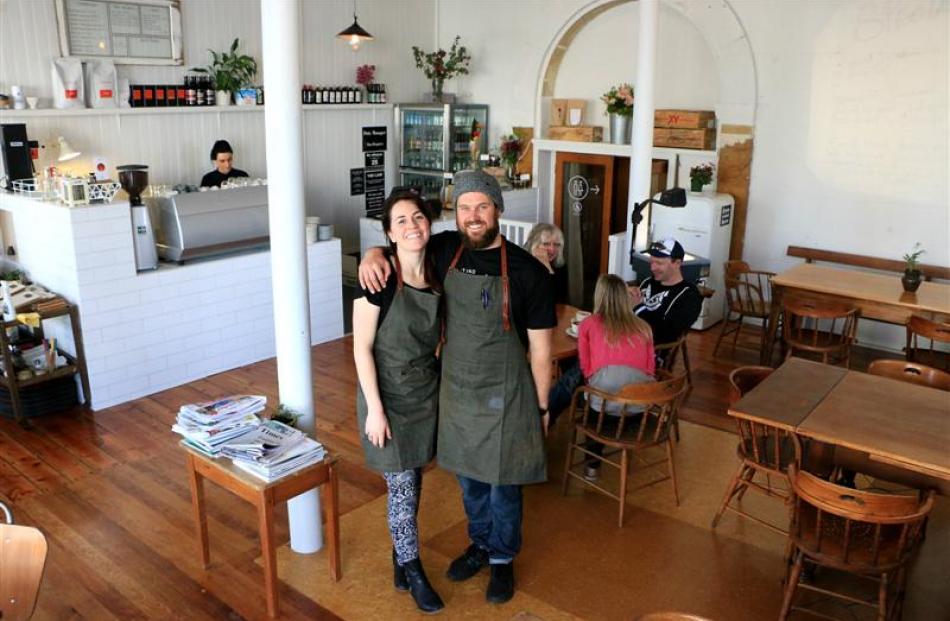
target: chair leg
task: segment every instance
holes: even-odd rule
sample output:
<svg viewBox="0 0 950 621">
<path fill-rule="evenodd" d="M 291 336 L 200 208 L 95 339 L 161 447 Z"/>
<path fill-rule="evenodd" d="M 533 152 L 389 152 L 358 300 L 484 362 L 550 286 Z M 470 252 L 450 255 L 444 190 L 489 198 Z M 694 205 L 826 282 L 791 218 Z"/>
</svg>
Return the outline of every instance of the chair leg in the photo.
<svg viewBox="0 0 950 621">
<path fill-rule="evenodd" d="M 733 339 L 733 352 L 735 353 L 737 346 L 738 339 L 740 335 L 743 323 L 744 318 L 744 314 L 740 313 L 737 320 L 736 324 L 735 333 Z"/>
<path fill-rule="evenodd" d="M 685 339 L 682 348 L 682 359 L 686 374 L 686 382 L 688 390 L 691 390 L 693 386 L 691 376 L 691 367 L 688 355 L 688 350 L 687 345 Z M 677 440 L 679 439 L 677 436 Z"/>
<path fill-rule="evenodd" d="M 754 468 L 748 467 L 746 471 L 742 477 L 743 483 L 737 494 L 736 500 L 741 502 L 745 493 L 748 489 L 749 485 L 754 477 L 755 477 L 756 471 Z"/>
<path fill-rule="evenodd" d="M 618 528 L 623 527 L 625 508 L 627 487 L 628 469 L 629 465 L 627 449 L 621 449 L 621 456 L 620 481 L 619 504 Z"/>
<path fill-rule="evenodd" d="M 745 464 L 740 462 L 739 467 L 733 476 L 720 506 L 711 523 L 711 528 L 715 529 L 732 497 L 736 492 L 742 474 L 745 468 Z"/>
<path fill-rule="evenodd" d="M 886 621 L 887 617 L 887 593 L 889 585 L 888 574 L 881 574 L 879 585 L 878 600 L 878 608 L 877 621 Z"/>
<path fill-rule="evenodd" d="M 731 311 L 727 311 L 726 315 L 723 321 L 722 329 L 721 329 L 714 347 L 713 356 L 714 358 L 716 356 L 722 341 L 727 333 L 728 325 L 729 327 L 730 321 Z"/>
<path fill-rule="evenodd" d="M 577 431 L 576 426 L 572 431 L 566 457 L 564 470 L 562 480 L 562 495 L 566 495 L 568 490 L 569 482 L 569 474 L 574 453 L 575 445 L 577 438 Z"/>
<path fill-rule="evenodd" d="M 803 554 L 798 550 L 795 555 L 795 562 L 790 568 L 790 572 L 785 586 L 785 590 L 782 607 L 780 611 L 779 621 L 786 621 L 789 613 L 794 595 L 803 567 Z"/>
<path fill-rule="evenodd" d="M 678 492 L 677 487 L 675 468 L 675 464 L 673 452 L 673 441 L 671 437 L 667 441 L 667 448 L 668 462 L 670 473 L 673 493 L 676 506 L 679 506 Z"/>
</svg>

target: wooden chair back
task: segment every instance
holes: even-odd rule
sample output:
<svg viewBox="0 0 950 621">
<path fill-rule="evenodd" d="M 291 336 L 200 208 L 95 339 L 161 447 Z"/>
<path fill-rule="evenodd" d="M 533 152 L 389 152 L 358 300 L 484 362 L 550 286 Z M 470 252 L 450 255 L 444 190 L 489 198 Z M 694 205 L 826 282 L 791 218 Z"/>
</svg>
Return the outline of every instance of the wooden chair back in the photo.
<svg viewBox="0 0 950 621">
<path fill-rule="evenodd" d="M 823 363 L 827 363 L 831 356 L 841 357 L 847 362 L 851 345 L 855 339 L 858 316 L 858 309 L 849 305 L 830 301 L 817 302 L 813 300 L 790 297 L 783 300 L 783 338 L 789 349 L 788 356 L 799 350 L 821 355 Z"/>
<path fill-rule="evenodd" d="M 712 621 L 711 619 L 692 614 L 679 612 L 667 611 L 661 612 L 649 613 L 645 615 L 638 617 L 636 621 Z"/>
<path fill-rule="evenodd" d="M 653 346 L 654 352 L 661 362 L 660 369 L 667 371 L 672 373 L 677 360 L 678 360 L 681 352 L 685 349 L 687 335 L 685 334 L 673 342 Z"/>
<path fill-rule="evenodd" d="M 775 370 L 773 368 L 764 366 L 744 366 L 734 369 L 729 376 L 729 406 L 733 405 L 743 396 L 757 386 Z"/>
<path fill-rule="evenodd" d="M 899 360 L 882 359 L 873 361 L 869 366 L 868 373 L 872 375 L 876 375 L 946 391 L 950 391 L 950 373 L 925 365 Z"/>
<path fill-rule="evenodd" d="M 668 372 L 659 369 L 656 382 L 629 384 L 616 393 L 608 393 L 589 386 L 582 386 L 575 391 L 571 409 L 574 423 L 583 427 L 584 432 L 599 441 L 614 446 L 638 446 L 658 444 L 666 441 L 675 423 L 679 403 L 686 390 L 686 375 L 673 376 Z M 591 396 L 598 397 L 603 401 L 599 411 L 591 407 Z M 616 405 L 620 415 L 607 413 L 609 404 Z M 583 406 L 579 403 L 583 397 Z"/>
<path fill-rule="evenodd" d="M 907 339 L 906 356 L 908 361 L 921 363 L 950 372 L 950 322 L 931 320 L 914 314 L 908 323 L 907 328 Z"/>
<path fill-rule="evenodd" d="M 727 304 L 730 311 L 744 315 L 764 318 L 768 316 L 769 310 L 768 304 L 772 297 L 771 288 L 771 279 L 775 274 L 771 272 L 752 270 L 747 262 L 735 260 L 725 262 L 724 267 L 726 295 Z"/>
<path fill-rule="evenodd" d="M 884 572 L 904 562 L 920 539 L 924 522 L 934 505 L 934 492 L 930 491 L 923 495 L 908 495 L 875 493 L 839 486 L 793 466 L 788 474 L 795 496 L 793 518 L 790 534 L 796 545 L 808 555 L 822 564 L 845 570 Z"/>
<path fill-rule="evenodd" d="M 0 617 L 5 621 L 17 621 L 29 619 L 33 613 L 45 565 L 48 549 L 46 538 L 38 529 L 31 527 L 0 523 L 0 582 Z M 8 522 L 12 522 L 9 511 L 3 507 Z"/>
</svg>

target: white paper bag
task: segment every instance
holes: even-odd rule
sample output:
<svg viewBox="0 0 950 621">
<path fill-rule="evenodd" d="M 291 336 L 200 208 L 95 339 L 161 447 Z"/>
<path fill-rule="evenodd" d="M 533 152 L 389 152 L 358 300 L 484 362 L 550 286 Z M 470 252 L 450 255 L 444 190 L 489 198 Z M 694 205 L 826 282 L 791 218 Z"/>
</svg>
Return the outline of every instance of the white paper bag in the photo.
<svg viewBox="0 0 950 621">
<path fill-rule="evenodd" d="M 78 58 L 69 57 L 53 59 L 52 66 L 53 99 L 54 107 L 60 109 L 85 108 L 84 97 L 84 87 L 82 63 Z"/>
<path fill-rule="evenodd" d="M 90 60 L 85 63 L 84 80 L 86 88 L 86 102 L 88 108 L 117 108 L 117 82 L 115 64 L 110 60 Z"/>
</svg>

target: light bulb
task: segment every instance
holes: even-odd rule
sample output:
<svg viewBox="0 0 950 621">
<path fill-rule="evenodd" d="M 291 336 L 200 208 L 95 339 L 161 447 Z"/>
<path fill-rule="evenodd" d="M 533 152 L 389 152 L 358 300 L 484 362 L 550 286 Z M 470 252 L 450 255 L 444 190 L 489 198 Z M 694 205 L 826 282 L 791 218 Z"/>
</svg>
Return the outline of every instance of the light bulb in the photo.
<svg viewBox="0 0 950 621">
<path fill-rule="evenodd" d="M 354 52 L 358 51 L 361 44 L 361 40 L 359 36 L 354 34 L 350 36 L 348 43 Z"/>
</svg>

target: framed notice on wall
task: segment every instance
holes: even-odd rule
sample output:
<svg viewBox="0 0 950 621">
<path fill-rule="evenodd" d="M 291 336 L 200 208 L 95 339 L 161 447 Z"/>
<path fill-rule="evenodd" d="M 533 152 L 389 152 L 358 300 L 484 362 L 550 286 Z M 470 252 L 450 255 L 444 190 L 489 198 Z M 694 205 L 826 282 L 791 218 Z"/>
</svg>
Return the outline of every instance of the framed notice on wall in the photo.
<svg viewBox="0 0 950 621">
<path fill-rule="evenodd" d="M 118 64 L 183 65 L 180 0 L 56 0 L 59 37 L 63 55 L 91 59 L 109 59 Z"/>
</svg>

